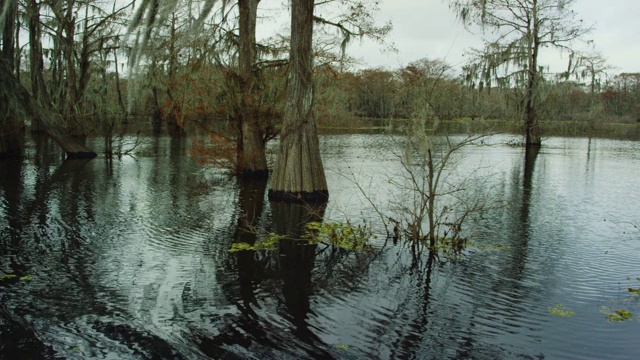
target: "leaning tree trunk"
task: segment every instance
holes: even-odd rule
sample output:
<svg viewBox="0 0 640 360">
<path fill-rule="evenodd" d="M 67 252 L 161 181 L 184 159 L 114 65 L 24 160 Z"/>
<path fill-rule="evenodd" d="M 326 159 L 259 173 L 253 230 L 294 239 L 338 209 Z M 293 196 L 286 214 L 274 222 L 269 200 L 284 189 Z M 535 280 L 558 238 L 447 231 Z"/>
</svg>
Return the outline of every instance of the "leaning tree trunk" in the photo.
<svg viewBox="0 0 640 360">
<path fill-rule="evenodd" d="M 272 184 L 269 194 L 270 200 L 295 202 L 323 202 L 328 200 L 328 190 L 322 162 L 320 155 L 317 131 L 313 110 L 313 75 L 312 42 L 314 0 L 292 0 L 292 6 L 290 63 L 288 74 L 288 91 L 284 117 L 280 137 L 278 155 L 273 174 Z"/>
<path fill-rule="evenodd" d="M 67 154 L 67 158 L 94 158 L 97 154 L 78 141 L 78 139 L 72 137 L 63 129 L 60 126 L 52 124 L 48 119 L 54 119 L 53 123 L 62 124 L 64 119 L 58 114 L 45 108 L 36 101 L 22 84 L 17 80 L 10 67 L 4 59 L 0 58 L 0 89 L 2 89 L 2 94 L 15 103 L 13 107 L 19 107 L 39 124 L 41 129 L 47 133 Z"/>
<path fill-rule="evenodd" d="M 243 176 L 264 178 L 268 176 L 264 137 L 258 115 L 258 107 L 256 103 L 258 79 L 256 74 L 253 70 L 256 58 L 256 24 L 258 0 L 238 0 L 240 17 L 239 24 L 239 48 L 241 105 L 239 121 L 240 136 L 238 150 L 238 170 Z"/>
</svg>

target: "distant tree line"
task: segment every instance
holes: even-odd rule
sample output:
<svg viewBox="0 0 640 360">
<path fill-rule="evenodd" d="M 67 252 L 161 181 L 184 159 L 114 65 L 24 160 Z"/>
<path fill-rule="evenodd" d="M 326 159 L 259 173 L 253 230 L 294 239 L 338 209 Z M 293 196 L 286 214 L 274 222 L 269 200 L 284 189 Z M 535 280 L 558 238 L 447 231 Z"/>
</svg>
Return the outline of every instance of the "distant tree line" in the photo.
<svg viewBox="0 0 640 360">
<path fill-rule="evenodd" d="M 20 136 L 29 120 L 33 131 L 47 131 L 70 153 L 96 155 L 68 136 L 105 136 L 105 153 L 113 153 L 112 138 L 128 124 L 142 124 L 180 134 L 187 128 L 205 128 L 230 145 L 226 148 L 241 175 L 264 176 L 268 173 L 264 144 L 278 134 L 282 140 L 295 133 L 291 147 L 303 142 L 317 165 L 301 164 L 300 169 L 321 167 L 313 136 L 316 122 L 326 126 L 347 125 L 356 118 L 492 119 L 524 121 L 527 144 L 540 145 L 539 120 L 563 122 L 582 129 L 593 129 L 607 121 L 635 121 L 639 119 L 640 74 L 622 74 L 607 78 L 611 70 L 602 56 L 573 53 L 569 44 L 586 33 L 569 10 L 572 0 L 528 0 L 450 1 L 453 8 L 467 24 L 479 24 L 498 33 L 505 27 L 513 26 L 515 36 L 487 42 L 485 48 L 472 50 L 471 62 L 458 71 L 442 60 L 424 58 L 397 69 L 353 69 L 354 62 L 344 52 L 351 38 L 366 37 L 383 43 L 391 25 L 377 25 L 373 15 L 378 11 L 378 1 L 354 0 L 296 0 L 291 3 L 291 32 L 256 42 L 256 24 L 259 0 L 170 0 L 106 3 L 96 0 L 0 0 L 0 83 L 0 157 L 22 152 Z M 570 52 L 572 60 L 566 72 L 551 75 L 537 60 L 538 50 L 548 45 Z M 280 156 L 289 156 L 283 147 Z M 301 154 L 290 155 L 299 160 Z"/>
</svg>

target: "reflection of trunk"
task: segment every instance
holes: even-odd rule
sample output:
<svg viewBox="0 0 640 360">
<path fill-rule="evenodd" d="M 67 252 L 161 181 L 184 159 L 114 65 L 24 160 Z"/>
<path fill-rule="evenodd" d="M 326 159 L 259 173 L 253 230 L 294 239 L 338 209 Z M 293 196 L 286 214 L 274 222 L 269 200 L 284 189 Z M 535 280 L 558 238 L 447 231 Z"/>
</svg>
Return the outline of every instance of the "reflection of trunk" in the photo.
<svg viewBox="0 0 640 360">
<path fill-rule="evenodd" d="M 328 200 L 328 190 L 320 153 L 316 126 L 313 110 L 313 60 L 312 41 L 314 0 L 299 0 L 292 2 L 291 39 L 290 61 L 288 76 L 288 92 L 284 118 L 280 135 L 280 142 L 277 161 L 274 169 L 272 187 L 269 192 L 270 200 L 291 201 L 304 201 L 308 202 Z"/>
<path fill-rule="evenodd" d="M 528 243 L 531 227 L 530 209 L 533 177 L 536 159 L 539 151 L 539 147 L 527 147 L 525 153 L 525 160 L 522 187 L 522 193 L 520 215 L 520 227 L 521 231 L 520 242 L 513 245 L 513 262 L 511 267 L 508 271 L 509 275 L 516 279 L 520 279 L 523 274 L 528 251 Z"/>
<path fill-rule="evenodd" d="M 7 232 L 3 232 L 3 236 L 8 235 L 6 243 L 3 239 L 3 244 L 11 248 L 18 249 L 22 247 L 20 234 L 22 227 L 22 223 L 26 218 L 24 211 L 24 206 L 21 202 L 23 186 L 22 184 L 23 168 L 23 162 L 20 158 L 14 160 L 0 161 L 0 190 L 0 203 L 4 203 L 8 225 Z"/>
<path fill-rule="evenodd" d="M 320 205 L 314 209 L 289 203 L 271 203 L 274 224 L 277 233 L 288 237 L 280 242 L 280 269 L 283 282 L 283 294 L 287 310 L 291 317 L 291 321 L 295 328 L 294 334 L 305 343 L 312 344 L 322 342 L 318 335 L 314 334 L 307 321 L 307 316 L 311 310 L 310 297 L 313 291 L 311 277 L 314 266 L 317 245 L 308 245 L 299 239 L 305 231 L 305 225 L 311 221 L 321 221 L 324 214 L 325 205 Z M 328 354 L 317 354 L 313 355 L 323 356 Z"/>
<path fill-rule="evenodd" d="M 50 124 L 49 119 L 57 119 L 56 123 L 61 123 L 60 115 L 52 111 L 48 110 L 38 103 L 18 81 L 13 74 L 8 64 L 2 59 L 0 59 L 0 82 L 1 88 L 5 91 L 3 96 L 7 94 L 17 102 L 16 106 L 20 106 L 23 110 L 37 121 L 42 129 L 66 152 L 68 158 L 91 158 L 96 156 L 96 153 L 92 151 L 76 139 L 72 137 L 65 131 L 57 126 Z"/>
<path fill-rule="evenodd" d="M 256 59 L 256 24 L 258 0 L 239 0 L 239 41 L 240 85 L 241 98 L 239 122 L 240 133 L 238 157 L 238 169 L 244 176 L 255 177 L 266 177 L 268 174 L 263 133 L 260 126 L 258 115 L 258 107 L 256 103 L 258 79 L 253 69 Z"/>
<path fill-rule="evenodd" d="M 266 179 L 249 181 L 245 179 L 240 179 L 240 192 L 239 196 L 240 212 L 234 237 L 235 241 L 254 245 L 257 235 L 255 228 L 260 220 L 264 204 L 264 196 L 266 188 Z M 254 252 L 248 251 L 236 252 L 238 269 L 238 276 L 241 296 L 243 304 L 242 310 L 247 312 L 252 313 L 251 304 L 257 304 L 253 290 L 253 285 L 257 269 Z"/>
<path fill-rule="evenodd" d="M 532 180 L 535 164 L 539 149 L 535 148 L 527 148 L 525 154 L 525 162 L 523 184 L 523 197 L 522 201 L 523 205 L 523 216 L 526 217 L 528 216 L 528 210 L 530 199 L 532 187 Z"/>
<path fill-rule="evenodd" d="M 41 227 L 46 227 L 50 220 L 49 201 L 52 189 L 68 184 L 70 178 L 77 179 L 76 175 L 84 171 L 85 167 L 92 161 L 88 159 L 70 161 L 66 160 L 61 163 L 52 174 L 40 177 L 36 181 L 36 192 L 35 197 L 21 205 L 20 216 L 25 219 L 33 219 L 36 213 Z M 52 164 L 45 154 L 38 155 L 38 162 L 42 165 Z M 38 142 L 39 151 L 46 148 L 46 142 Z M 77 194 L 70 189 L 64 193 Z"/>
<path fill-rule="evenodd" d="M 407 324 L 407 328 L 412 329 L 427 329 L 431 318 L 430 310 L 431 290 L 431 284 L 435 258 L 436 254 L 429 251 L 427 260 L 425 264 L 425 268 L 418 270 L 425 275 L 422 279 L 423 286 L 423 290 L 420 311 L 416 315 L 411 317 L 412 320 Z M 424 343 L 424 337 L 428 332 L 398 332 L 398 338 L 389 343 L 397 344 L 389 358 L 402 358 L 409 354 L 415 354 L 420 350 Z M 388 329 L 382 328 L 380 329 L 374 329 L 373 332 L 385 333 Z M 399 311 L 406 311 L 406 308 L 400 308 Z M 417 261 L 414 265 L 418 265 Z"/>
</svg>

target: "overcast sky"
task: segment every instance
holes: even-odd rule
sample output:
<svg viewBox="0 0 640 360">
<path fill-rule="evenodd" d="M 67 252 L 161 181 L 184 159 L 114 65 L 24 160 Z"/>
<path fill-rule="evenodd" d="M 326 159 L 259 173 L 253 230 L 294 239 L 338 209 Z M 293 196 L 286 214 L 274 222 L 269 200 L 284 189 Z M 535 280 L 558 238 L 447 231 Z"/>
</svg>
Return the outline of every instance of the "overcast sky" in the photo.
<svg viewBox="0 0 640 360">
<path fill-rule="evenodd" d="M 361 43 L 356 39 L 347 50 L 351 56 L 361 59 L 363 66 L 395 69 L 415 60 L 425 57 L 443 59 L 449 64 L 459 68 L 466 60 L 464 54 L 469 47 L 482 47 L 482 37 L 477 29 L 478 34 L 473 34 L 466 30 L 448 7 L 446 0 L 381 0 L 381 11 L 377 16 L 381 24 L 390 20 L 394 27 L 388 39 L 399 49 L 397 53 L 381 52 L 382 48 L 377 44 L 365 41 Z M 594 40 L 594 49 L 602 54 L 610 64 L 618 68 L 611 73 L 630 72 L 640 72 L 640 0 L 577 0 L 573 8 L 583 20 L 585 24 L 594 24 L 594 30 L 587 38 Z M 552 71 L 561 71 L 566 68 L 568 57 L 548 51 L 541 53 L 541 65 L 550 65 Z"/>
</svg>

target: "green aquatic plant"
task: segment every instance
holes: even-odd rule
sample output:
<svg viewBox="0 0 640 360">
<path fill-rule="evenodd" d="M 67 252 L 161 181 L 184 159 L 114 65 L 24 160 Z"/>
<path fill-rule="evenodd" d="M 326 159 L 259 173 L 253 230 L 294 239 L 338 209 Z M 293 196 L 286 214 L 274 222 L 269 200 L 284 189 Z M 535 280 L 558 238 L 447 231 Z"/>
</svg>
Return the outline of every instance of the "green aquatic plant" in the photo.
<svg viewBox="0 0 640 360">
<path fill-rule="evenodd" d="M 0 281 L 9 280 L 14 278 L 18 276 L 14 274 L 6 274 L 2 276 L 0 276 Z"/>
<path fill-rule="evenodd" d="M 18 279 L 21 281 L 31 281 L 33 279 L 31 275 L 26 275 L 21 277 Z"/>
<path fill-rule="evenodd" d="M 628 288 L 628 292 L 636 295 L 640 295 L 640 288 Z M 638 281 L 640 281 L 640 277 L 639 277 L 635 279 Z M 630 280 L 629 277 L 628 279 Z"/>
<path fill-rule="evenodd" d="M 370 229 L 365 225 L 352 225 L 349 220 L 345 223 L 339 222 L 311 222 L 305 225 L 305 233 L 301 236 L 301 240 L 305 241 L 309 244 L 317 244 L 322 243 L 344 249 L 348 250 L 367 251 L 372 251 L 373 249 L 368 243 L 369 240 L 376 237 Z M 228 252 L 249 251 L 271 251 L 276 250 L 279 242 L 288 236 L 273 233 L 265 234 L 264 239 L 259 240 L 252 244 L 244 242 L 233 243 Z"/>
<path fill-rule="evenodd" d="M 610 307 L 605 307 L 603 306 L 600 312 L 606 315 L 606 320 L 610 322 L 621 322 L 626 321 L 633 318 L 634 314 L 631 312 L 624 309 L 620 309 L 614 310 Z"/>
<path fill-rule="evenodd" d="M 253 244 L 250 244 L 246 242 L 241 242 L 233 243 L 228 251 L 230 252 L 247 251 L 272 251 L 277 249 L 277 246 L 281 240 L 285 238 L 285 236 L 272 233 L 270 233 L 265 236 L 265 238 L 257 241 Z"/>
<path fill-rule="evenodd" d="M 307 232 L 303 235 L 311 244 L 323 243 L 345 249 L 349 250 L 368 251 L 374 250 L 368 243 L 371 238 L 375 238 L 372 231 L 365 224 L 356 226 L 351 224 L 347 219 L 347 223 L 337 222 L 311 222 L 306 225 Z"/>
<path fill-rule="evenodd" d="M 343 344 L 339 344 L 335 345 L 336 348 L 342 350 L 347 350 L 349 349 L 349 345 Z"/>
<path fill-rule="evenodd" d="M 561 317 L 568 318 L 566 317 L 571 317 L 575 315 L 575 312 L 567 310 L 562 304 L 558 304 L 554 307 L 548 307 L 548 311 L 552 314 Z"/>
</svg>

